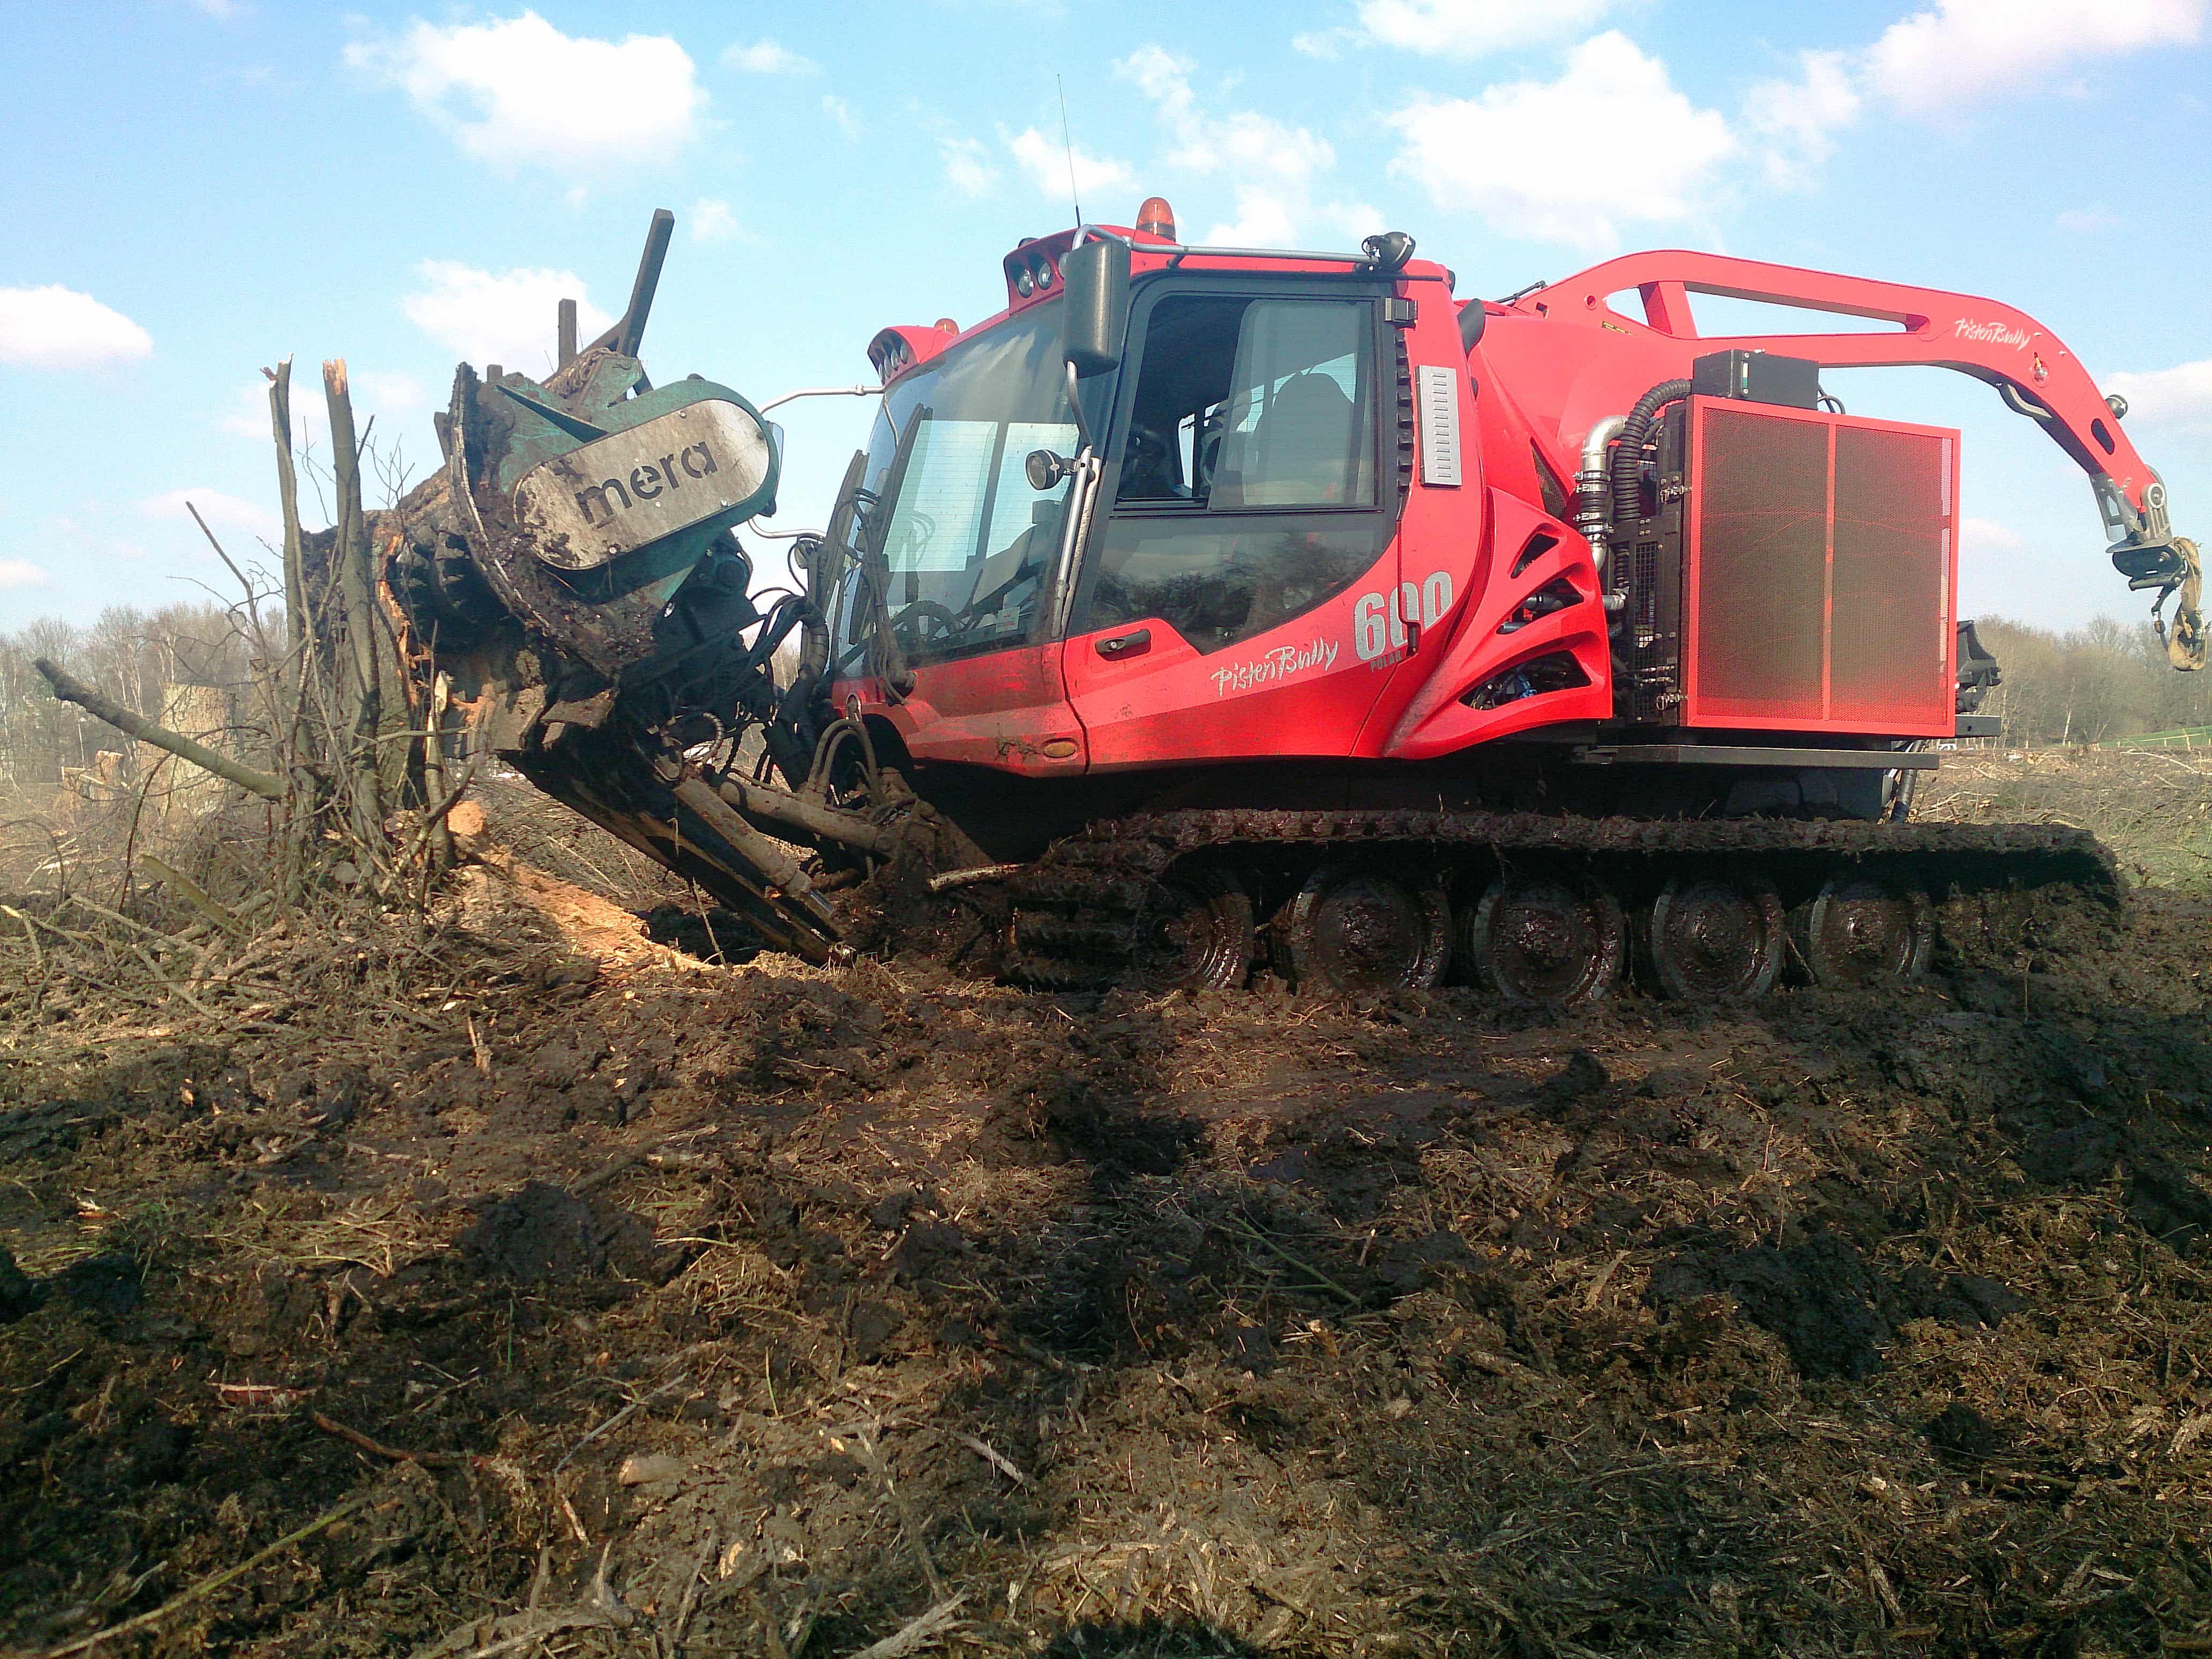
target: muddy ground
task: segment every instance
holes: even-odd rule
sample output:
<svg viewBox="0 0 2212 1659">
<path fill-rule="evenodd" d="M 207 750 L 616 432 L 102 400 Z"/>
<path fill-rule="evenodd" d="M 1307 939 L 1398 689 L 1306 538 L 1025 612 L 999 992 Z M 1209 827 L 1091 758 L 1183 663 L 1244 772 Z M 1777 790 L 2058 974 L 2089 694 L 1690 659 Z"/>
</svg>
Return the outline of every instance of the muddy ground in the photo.
<svg viewBox="0 0 2212 1659">
<path fill-rule="evenodd" d="M 1891 996 L 1788 990 L 1751 1007 L 1699 1010 L 1632 998 L 1574 1016 L 1498 1007 L 1465 990 L 1352 1004 L 1243 996 L 1047 996 L 961 981 L 920 962 L 818 971 L 776 957 L 724 969 L 648 946 L 597 961 L 497 894 L 422 934 L 397 921 L 264 940 L 184 1004 L 59 978 L 12 944 L 0 969 L 0 1643 L 49 1652 L 160 1606 L 347 1504 L 341 1515 L 101 1653 L 831 1655 L 873 1653 L 2098 1655 L 2212 1652 L 2212 1091 L 2202 898 L 2158 892 L 2124 908 L 1960 913 L 1929 982 Z"/>
</svg>

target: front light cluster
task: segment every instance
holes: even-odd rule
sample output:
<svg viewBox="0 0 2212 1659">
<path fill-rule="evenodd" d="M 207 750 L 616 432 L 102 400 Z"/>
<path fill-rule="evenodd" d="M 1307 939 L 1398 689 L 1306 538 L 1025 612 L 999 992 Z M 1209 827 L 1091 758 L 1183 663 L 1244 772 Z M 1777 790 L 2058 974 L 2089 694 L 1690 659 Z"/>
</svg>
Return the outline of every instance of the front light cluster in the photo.
<svg viewBox="0 0 2212 1659">
<path fill-rule="evenodd" d="M 1024 298 L 1051 289 L 1058 277 L 1057 265 L 1048 254 L 1039 253 L 1032 258 L 1013 263 L 1011 273 L 1013 286 L 1018 295 Z"/>
<path fill-rule="evenodd" d="M 915 360 L 913 352 L 904 339 L 896 333 L 887 331 L 872 345 L 869 356 L 883 382 L 887 383 L 913 364 Z"/>
</svg>

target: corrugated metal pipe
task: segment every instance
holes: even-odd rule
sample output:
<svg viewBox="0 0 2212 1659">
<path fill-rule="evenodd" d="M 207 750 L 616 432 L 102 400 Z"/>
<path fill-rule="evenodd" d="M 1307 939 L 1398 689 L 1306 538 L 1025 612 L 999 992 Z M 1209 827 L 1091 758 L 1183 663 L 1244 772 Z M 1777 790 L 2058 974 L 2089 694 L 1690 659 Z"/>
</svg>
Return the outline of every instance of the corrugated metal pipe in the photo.
<svg viewBox="0 0 2212 1659">
<path fill-rule="evenodd" d="M 1607 572 L 1608 551 L 1608 472 L 1607 467 L 1607 447 L 1626 425 L 1626 416 L 1612 416 L 1594 423 L 1583 445 L 1580 469 L 1576 476 L 1574 526 L 1589 542 L 1598 574 L 1602 578 Z"/>
<path fill-rule="evenodd" d="M 1690 380 L 1678 379 L 1660 382 L 1640 398 L 1626 418 L 1611 459 L 1611 524 L 1624 530 L 1638 518 L 1644 447 L 1656 412 L 1667 404 L 1691 395 L 1693 389 Z"/>
</svg>

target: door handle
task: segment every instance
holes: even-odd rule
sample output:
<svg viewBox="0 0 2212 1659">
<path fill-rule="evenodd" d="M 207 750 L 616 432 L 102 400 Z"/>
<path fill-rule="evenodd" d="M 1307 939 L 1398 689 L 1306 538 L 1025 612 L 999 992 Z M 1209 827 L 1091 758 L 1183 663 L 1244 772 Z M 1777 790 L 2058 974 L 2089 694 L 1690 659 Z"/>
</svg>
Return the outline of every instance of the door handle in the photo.
<svg viewBox="0 0 2212 1659">
<path fill-rule="evenodd" d="M 1128 634 L 1101 639 L 1096 642 L 1095 648 L 1098 655 L 1110 660 L 1139 653 L 1149 648 L 1150 636 L 1149 629 L 1140 629 Z"/>
</svg>

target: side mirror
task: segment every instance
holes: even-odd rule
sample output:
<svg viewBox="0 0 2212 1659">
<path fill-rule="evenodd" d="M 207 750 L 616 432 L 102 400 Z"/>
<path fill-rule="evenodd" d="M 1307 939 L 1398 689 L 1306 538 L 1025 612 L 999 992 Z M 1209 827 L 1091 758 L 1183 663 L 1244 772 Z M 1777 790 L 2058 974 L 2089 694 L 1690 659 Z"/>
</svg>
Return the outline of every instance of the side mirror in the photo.
<svg viewBox="0 0 2212 1659">
<path fill-rule="evenodd" d="M 1086 242 L 1071 251 L 1061 261 L 1065 295 L 1065 356 L 1078 377 L 1087 377 L 1118 369 L 1125 349 L 1130 278 L 1130 252 L 1126 243 L 1102 240 Z"/>
</svg>

